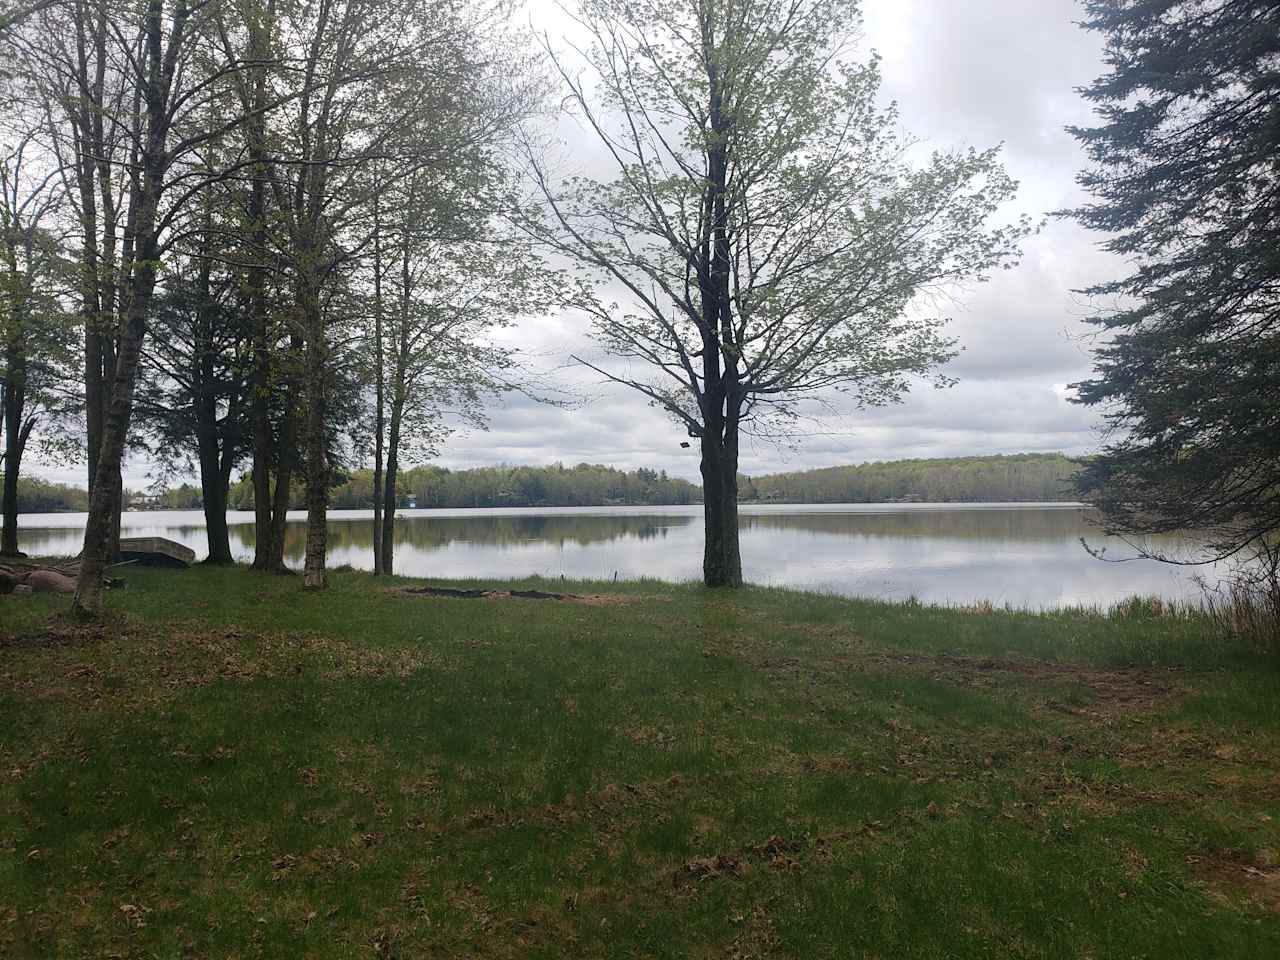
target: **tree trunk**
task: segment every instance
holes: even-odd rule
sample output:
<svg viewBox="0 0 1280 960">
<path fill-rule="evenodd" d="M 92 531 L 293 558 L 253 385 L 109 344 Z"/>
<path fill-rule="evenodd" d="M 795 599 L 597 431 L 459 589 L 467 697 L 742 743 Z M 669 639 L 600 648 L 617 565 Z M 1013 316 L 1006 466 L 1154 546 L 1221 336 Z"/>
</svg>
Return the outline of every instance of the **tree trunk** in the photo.
<svg viewBox="0 0 1280 960">
<path fill-rule="evenodd" d="M 12 290 L 10 317 L 11 329 L 4 356 L 6 376 L 0 389 L 0 417 L 5 439 L 3 462 L 4 475 L 2 501 L 0 507 L 3 517 L 0 523 L 0 555 L 20 556 L 17 541 L 17 485 L 23 452 L 32 424 L 23 424 L 23 415 L 26 399 L 27 362 L 24 326 L 25 303 L 29 302 L 30 280 L 23 277 L 18 268 L 16 248 L 10 245 L 6 252 L 10 283 L 17 289 Z"/>
<path fill-rule="evenodd" d="M 290 506 L 292 476 L 298 459 L 297 452 L 298 413 L 292 402 L 287 400 L 277 451 L 277 462 L 274 492 L 271 501 L 270 531 L 269 535 L 270 551 L 265 569 L 275 573 L 287 573 L 288 569 L 285 559 L 287 514 Z"/>
<path fill-rule="evenodd" d="M 382 527 L 380 536 L 382 572 L 386 575 L 394 574 L 394 525 L 397 500 L 396 488 L 398 469 L 398 449 L 403 409 L 403 402 L 398 400 L 393 402 L 386 460 L 386 469 L 383 505 Z"/>
<path fill-rule="evenodd" d="M 17 533 L 17 496 L 18 460 L 12 444 L 6 439 L 5 468 L 3 490 L 3 531 L 0 537 L 0 556 L 23 556 L 18 548 Z"/>
<path fill-rule="evenodd" d="M 119 514 L 117 507 L 121 499 L 121 465 L 132 412 L 133 394 L 146 326 L 146 316 L 155 284 L 154 203 L 153 199 L 149 204 L 146 255 L 138 264 L 130 290 L 128 321 L 116 361 L 116 374 L 99 454 L 94 487 L 91 493 L 79 573 L 72 608 L 74 615 L 83 618 L 97 617 L 101 610 L 104 572 L 113 555 L 113 540 L 118 546 Z"/>
<path fill-rule="evenodd" d="M 109 561 L 113 562 L 119 560 L 122 524 L 122 515 L 124 507 L 124 493 L 122 479 L 122 455 L 119 461 L 113 468 L 114 474 L 110 482 L 110 488 L 113 492 L 113 497 L 110 508 L 111 512 L 109 532 L 106 550 L 106 555 Z"/>
<path fill-rule="evenodd" d="M 385 511 L 383 505 L 385 501 L 383 490 L 384 475 L 383 464 L 384 425 L 381 407 L 382 403 L 381 390 L 378 389 L 378 405 L 379 409 L 376 417 L 374 467 L 372 487 L 373 499 L 373 534 L 374 576 L 380 576 L 391 571 L 383 570 L 383 519 Z"/>
<path fill-rule="evenodd" d="M 305 348 L 305 393 L 307 400 L 305 439 L 307 524 L 304 564 L 304 589 L 326 590 L 327 512 L 329 469 L 326 445 L 326 403 L 327 347 L 323 310 L 320 301 L 318 286 L 304 281 L 301 285 L 299 300 L 307 333 Z"/>
<path fill-rule="evenodd" d="M 104 408 L 102 382 L 100 337 L 97 329 L 100 319 L 97 310 L 96 293 L 91 299 L 86 295 L 84 310 L 84 358 L 86 443 L 89 491 L 91 495 L 96 479 L 98 457 L 101 446 Z M 96 270 L 96 264 L 90 263 L 84 266 L 85 271 Z"/>
<path fill-rule="evenodd" d="M 285 560 L 287 515 L 291 504 L 293 475 L 299 463 L 298 441 L 300 414 L 295 398 L 300 383 L 292 374 L 283 387 L 284 407 L 276 451 L 276 468 L 274 489 L 271 496 L 270 532 L 269 537 L 270 549 L 266 569 L 272 572 L 282 574 L 290 572 Z M 296 357 L 302 346 L 301 339 L 296 333 L 291 333 L 289 344 L 289 357 Z"/>
<path fill-rule="evenodd" d="M 209 553 L 206 564 L 229 565 L 234 563 L 229 542 L 229 532 L 226 519 L 228 488 L 224 482 L 216 426 L 201 424 L 198 428 L 197 440 L 199 455 L 200 479 Z"/>
<path fill-rule="evenodd" d="M 144 211 L 143 192 L 142 132 L 143 124 L 143 89 L 138 85 L 134 90 L 129 195 L 129 202 L 119 255 L 116 246 L 116 236 L 119 223 L 119 204 L 111 186 L 112 164 L 103 161 L 105 150 L 96 151 L 103 221 L 100 269 L 104 278 L 100 302 L 104 326 L 99 333 L 102 362 L 103 417 L 107 416 L 114 394 L 118 367 L 129 320 L 134 260 L 141 241 L 154 252 L 156 206 L 161 192 L 164 160 L 155 143 L 147 161 L 148 218 L 145 238 L 138 232 Z M 119 558 L 124 493 L 121 475 L 121 462 L 116 462 L 108 482 L 114 492 L 108 554 L 111 561 Z M 94 143 L 103 144 L 102 113 L 94 112 Z M 156 121 L 153 105 L 148 105 L 149 129 L 153 136 L 161 127 Z M 105 35 L 99 34 L 99 63 L 106 64 Z M 154 267 L 152 263 L 150 286 L 154 288 Z M 102 428 L 105 437 L 105 419 Z"/>
<path fill-rule="evenodd" d="M 737 511 L 738 421 L 740 413 L 738 349 L 731 313 L 729 223 L 726 199 L 728 171 L 727 137 L 734 121 L 723 112 L 723 92 L 719 66 L 713 58 L 708 64 L 709 122 L 716 135 L 707 149 L 708 175 L 703 201 L 709 232 L 702 237 L 699 268 L 702 322 L 700 328 L 703 344 L 703 376 L 701 448 L 701 469 L 704 491 L 704 584 L 709 587 L 739 587 L 742 581 Z M 703 41 L 714 47 L 712 34 L 708 32 Z"/>
<path fill-rule="evenodd" d="M 99 456 L 103 443 L 115 379 L 115 337 L 123 326 L 125 274 L 116 263 L 116 240 L 119 212 L 113 184 L 112 150 L 108 148 L 104 120 L 108 113 L 103 98 L 104 85 L 109 66 L 106 46 L 109 31 L 107 4 L 98 4 L 92 20 L 87 13 L 76 17 L 76 64 L 72 80 L 86 101 L 69 115 L 76 156 L 74 170 L 79 202 L 78 218 L 82 229 L 80 294 L 84 325 L 85 413 L 89 488 L 91 496 L 98 479 Z M 107 534 L 109 555 L 118 554 L 122 490 L 118 476 L 107 478 L 108 486 L 116 491 L 110 506 L 112 516 Z M 140 124 L 143 113 L 135 96 L 133 115 Z M 135 215 L 137 195 L 134 190 L 131 217 Z M 139 141 L 139 128 L 134 126 L 135 141 Z"/>
<path fill-rule="evenodd" d="M 84 360 L 86 437 L 89 492 L 91 496 L 98 479 L 99 461 L 110 398 L 111 383 L 106 374 L 106 348 L 111 336 L 110 325 L 106 323 L 101 299 L 102 285 L 99 275 L 100 266 L 96 242 L 96 222 L 89 208 L 83 215 L 86 233 L 83 249 L 82 307 L 84 318 Z M 118 547 L 118 511 L 113 501 L 112 508 L 115 513 L 111 538 Z M 92 200 L 93 194 L 90 188 L 88 195 Z"/>
<path fill-rule="evenodd" d="M 220 493 L 222 506 L 222 516 L 225 525 L 226 511 L 229 507 L 229 495 L 231 476 L 232 471 L 238 459 L 237 451 L 229 441 L 222 449 L 218 485 L 217 489 Z"/>
<path fill-rule="evenodd" d="M 217 565 L 231 565 L 235 562 L 229 545 L 229 531 L 226 517 L 227 503 L 227 490 L 215 480 L 212 485 L 203 485 L 202 490 L 203 507 L 206 522 L 209 553 L 205 563 Z"/>
<path fill-rule="evenodd" d="M 382 272 L 381 237 L 378 199 L 375 193 L 374 202 L 374 302 L 375 336 L 375 433 L 374 468 L 372 487 L 373 503 L 373 534 L 374 576 L 383 575 L 383 532 L 382 528 L 383 498 L 383 465 L 385 432 L 382 303 L 381 276 Z"/>
<path fill-rule="evenodd" d="M 12 381 L 5 392 L 4 414 L 5 436 L 2 531 L 0 535 L 0 556 L 23 556 L 18 547 L 17 528 L 17 506 L 18 484 L 21 462 L 27 440 L 34 424 L 34 418 L 22 423 L 24 400 L 22 387 L 15 390 Z"/>
<path fill-rule="evenodd" d="M 111 345 L 113 335 L 109 329 L 104 333 L 105 317 L 98 307 L 98 292 L 85 300 L 89 306 L 85 320 L 85 357 L 86 437 L 88 456 L 88 484 L 91 497 L 99 478 L 101 449 L 104 441 L 114 379 L 115 357 Z M 113 559 L 118 553 L 123 495 L 119 465 L 113 477 L 106 477 L 107 486 L 115 491 L 110 507 L 112 513 L 108 535 L 108 552 Z"/>
<path fill-rule="evenodd" d="M 270 570 L 275 553 L 275 532 L 272 513 L 271 480 L 273 457 L 270 415 L 270 331 L 266 297 L 267 193 L 263 115 L 259 112 L 247 128 L 249 153 L 254 162 L 247 212 L 253 262 L 248 271 L 248 295 L 253 336 L 253 368 L 251 414 L 253 429 L 252 467 L 255 521 L 255 550 L 252 569 Z M 269 45 L 265 40 L 266 24 L 254 20 L 249 23 L 249 54 L 254 61 L 265 62 Z M 255 110 L 260 111 L 264 102 L 266 70 L 260 66 L 253 70 L 252 104 Z M 267 6 L 267 23 L 274 18 L 273 2 Z"/>
<path fill-rule="evenodd" d="M 742 583 L 742 575 L 738 525 L 737 452 L 736 419 L 732 437 L 722 438 L 718 432 L 708 431 L 702 439 L 701 473 L 703 480 L 704 510 L 704 584 L 709 587 L 739 587 Z"/>
<path fill-rule="evenodd" d="M 164 75 L 161 9 L 154 1 L 148 4 L 143 30 L 146 50 L 146 142 L 139 141 L 140 163 L 134 168 L 129 221 L 130 266 L 118 348 L 114 351 L 110 397 L 91 494 L 80 567 L 72 608 L 73 614 L 84 619 L 99 616 L 102 605 L 103 574 L 109 561 L 118 553 L 120 510 L 122 495 L 121 468 L 132 411 L 134 390 L 145 332 L 147 317 L 155 287 L 158 253 L 156 230 L 159 206 L 169 162 L 166 151 L 168 128 L 166 105 L 172 77 Z M 174 21 L 171 45 L 181 34 L 180 20 Z M 139 110 L 137 124 L 144 122 Z"/>
<path fill-rule="evenodd" d="M 106 64 L 100 56 L 91 62 L 87 17 L 76 17 L 78 65 L 77 82 L 90 93 L 88 108 L 75 114 L 73 126 L 76 148 L 75 176 L 79 195 L 78 214 L 83 235 L 80 247 L 80 291 L 84 336 L 85 423 L 89 492 L 93 490 L 105 416 L 106 394 L 103 386 L 101 341 L 103 320 L 102 283 L 98 238 L 96 158 L 104 154 L 103 146 L 94 129 L 100 129 L 101 110 L 100 106 L 101 86 Z M 95 53 L 100 53 L 106 36 L 100 36 L 95 46 Z M 104 24 L 99 20 L 97 33 L 105 34 Z M 100 121 L 96 125 L 89 117 Z"/>
<path fill-rule="evenodd" d="M 273 439 L 269 413 L 269 371 L 265 329 L 266 320 L 264 310 L 261 316 L 255 315 L 254 370 L 252 408 L 253 430 L 252 472 L 254 495 L 255 529 L 255 549 L 252 569 L 269 570 L 273 553 L 273 536 L 271 483 Z"/>
<path fill-rule="evenodd" d="M 211 279 L 212 262 L 207 255 L 202 258 L 199 273 L 200 300 L 192 362 L 191 380 L 195 387 L 193 403 L 203 509 L 205 517 L 208 552 L 206 563 L 220 565 L 233 565 L 226 519 L 227 487 L 223 482 L 223 465 L 222 446 L 230 447 L 232 441 L 219 435 L 214 333 Z M 208 234 L 208 213 L 206 208 L 206 238 Z"/>
</svg>

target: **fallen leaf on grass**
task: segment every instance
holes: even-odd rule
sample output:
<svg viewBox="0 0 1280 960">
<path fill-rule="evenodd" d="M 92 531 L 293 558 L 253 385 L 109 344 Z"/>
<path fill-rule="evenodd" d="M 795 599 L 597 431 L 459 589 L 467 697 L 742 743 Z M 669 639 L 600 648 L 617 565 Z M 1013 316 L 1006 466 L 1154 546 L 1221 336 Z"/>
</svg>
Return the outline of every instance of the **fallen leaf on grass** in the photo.
<svg viewBox="0 0 1280 960">
<path fill-rule="evenodd" d="M 802 842 L 787 839 L 781 836 L 773 835 L 765 843 L 752 847 L 747 848 L 744 853 L 755 858 L 768 861 L 775 869 L 791 869 L 799 866 L 799 862 L 790 855 L 799 853 L 804 846 Z"/>
<path fill-rule="evenodd" d="M 698 858 L 687 861 L 673 876 L 673 884 L 678 887 L 685 883 L 698 882 L 723 876 L 741 876 L 747 869 L 747 865 L 737 858 L 724 855 L 718 855 L 714 857 Z"/>
<path fill-rule="evenodd" d="M 273 875 L 272 879 L 277 882 L 283 879 L 291 868 L 297 863 L 297 857 L 287 854 L 272 860 Z"/>
<path fill-rule="evenodd" d="M 138 928 L 145 927 L 145 915 L 151 911 L 144 906 L 125 903 L 119 906 L 119 910 L 124 916 L 129 923 Z"/>
</svg>

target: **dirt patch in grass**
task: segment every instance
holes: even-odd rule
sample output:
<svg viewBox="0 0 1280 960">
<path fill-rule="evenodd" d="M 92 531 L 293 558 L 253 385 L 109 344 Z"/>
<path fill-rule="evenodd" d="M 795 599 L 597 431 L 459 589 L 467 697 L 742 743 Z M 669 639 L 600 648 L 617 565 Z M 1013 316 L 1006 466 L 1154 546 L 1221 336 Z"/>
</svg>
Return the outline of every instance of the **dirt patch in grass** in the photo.
<svg viewBox="0 0 1280 960">
<path fill-rule="evenodd" d="M 458 599 L 509 600 L 513 599 L 528 600 L 548 600 L 594 606 L 610 606 L 630 604 L 656 598 L 621 594 L 581 595 L 534 590 L 495 590 L 465 589 L 426 586 L 392 589 L 393 594 Z"/>
<path fill-rule="evenodd" d="M 180 638 L 157 647 L 153 653 L 160 658 L 159 671 L 170 684 L 177 686 L 202 686 L 218 680 L 238 680 L 281 679 L 305 673 L 321 679 L 332 680 L 393 677 L 402 679 L 426 668 L 451 669 L 454 665 L 448 658 L 426 645 L 373 647 L 311 633 L 255 633 L 234 628 L 212 631 L 185 630 Z M 183 669 L 171 669 L 168 664 L 175 661 L 185 664 Z"/>
<path fill-rule="evenodd" d="M 1124 715 L 1148 712 L 1166 705 L 1187 692 L 1175 682 L 1174 672 L 1157 668 L 1104 668 L 1080 664 L 1032 659 L 894 652 L 876 653 L 859 648 L 857 639 L 842 648 L 820 653 L 755 655 L 734 650 L 757 668 L 788 679 L 826 678 L 854 672 L 917 677 L 977 690 L 992 691 L 1003 687 L 1046 694 L 1044 706 L 1055 711 L 1086 718 L 1105 720 Z"/>
<path fill-rule="evenodd" d="M 730 852 L 686 860 L 672 872 L 672 884 L 677 889 L 708 880 L 720 878 L 741 878 L 757 868 L 781 871 L 804 870 L 810 861 L 830 861 L 834 847 L 859 839 L 878 836 L 885 826 L 881 821 L 866 821 L 859 828 L 825 835 L 791 838 L 773 835 L 762 843 L 745 845 Z"/>
<path fill-rule="evenodd" d="M 879 659 L 885 666 L 897 669 L 904 667 L 925 672 L 934 680 L 981 688 L 990 688 L 1009 681 L 1060 686 L 1078 685 L 1088 692 L 1090 703 L 1077 704 L 1051 699 L 1047 705 L 1062 712 L 1087 717 L 1105 716 L 1151 710 L 1179 695 L 1179 689 L 1171 683 L 1167 672 L 1135 668 L 1115 668 L 1109 669 L 1039 660 L 948 655 L 895 654 L 882 655 Z"/>
<path fill-rule="evenodd" d="M 133 624 L 79 625 L 57 623 L 14 639 L 0 636 L 0 649 L 48 650 L 51 659 L 23 663 L 21 669 L 0 671 L 0 690 L 11 689 L 42 702 L 76 702 L 83 708 L 116 708 L 127 703 L 134 710 L 155 709 L 187 690 L 221 682 L 280 681 L 304 676 L 325 681 L 392 678 L 403 679 L 425 669 L 449 672 L 457 668 L 456 661 L 426 644 L 374 647 L 308 633 L 256 633 L 233 627 L 211 630 L 196 623 L 176 622 L 164 634 L 150 634 Z M 79 649 L 93 647 L 92 661 Z"/>
<path fill-rule="evenodd" d="M 24 634 L 12 634 L 0 633 L 0 649 L 29 649 L 71 647 L 82 646 L 99 642 L 111 636 L 118 636 L 121 631 L 121 627 L 100 623 L 77 624 L 70 621 L 55 621 L 49 625 Z"/>
<path fill-rule="evenodd" d="M 1276 863 L 1274 855 L 1250 856 L 1234 851 L 1225 851 L 1201 856 L 1193 856 L 1186 858 L 1196 875 L 1207 884 L 1211 892 L 1234 899 L 1242 896 L 1270 913 L 1280 913 L 1280 866 Z"/>
</svg>

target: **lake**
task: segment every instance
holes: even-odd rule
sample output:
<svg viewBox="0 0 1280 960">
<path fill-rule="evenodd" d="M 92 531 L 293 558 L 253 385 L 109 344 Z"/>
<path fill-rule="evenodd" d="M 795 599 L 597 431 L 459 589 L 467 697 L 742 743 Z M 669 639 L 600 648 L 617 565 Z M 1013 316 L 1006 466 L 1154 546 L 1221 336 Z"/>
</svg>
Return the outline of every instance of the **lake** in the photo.
<svg viewBox="0 0 1280 960">
<path fill-rule="evenodd" d="M 1102 536 L 1079 504 L 827 504 L 821 505 L 742 505 L 740 524 L 744 574 L 750 582 L 896 600 L 915 597 L 925 602 L 964 604 L 981 600 L 1037 608 L 1071 605 L 1105 605 L 1135 594 L 1194 600 L 1199 594 L 1190 571 L 1144 560 L 1113 564 L 1090 556 L 1079 542 L 1082 537 L 1116 558 L 1133 556 L 1132 548 Z M 695 579 L 701 576 L 701 506 L 448 510 L 405 510 L 397 516 L 396 572 L 404 575 L 445 578 L 477 577 L 503 579 L 526 577 Z M 19 545 L 33 555 L 70 555 L 80 551 L 84 514 L 27 514 L 19 517 Z M 335 511 L 330 514 L 329 564 L 371 569 L 371 511 Z M 125 513 L 124 536 L 163 536 L 188 545 L 201 556 L 207 553 L 200 511 Z M 229 513 L 232 552 L 240 559 L 251 560 L 255 540 L 251 512 Z M 302 565 L 305 514 L 289 514 L 287 553 L 291 565 Z M 1156 545 L 1170 551 L 1182 546 L 1176 539 L 1164 538 Z"/>
</svg>

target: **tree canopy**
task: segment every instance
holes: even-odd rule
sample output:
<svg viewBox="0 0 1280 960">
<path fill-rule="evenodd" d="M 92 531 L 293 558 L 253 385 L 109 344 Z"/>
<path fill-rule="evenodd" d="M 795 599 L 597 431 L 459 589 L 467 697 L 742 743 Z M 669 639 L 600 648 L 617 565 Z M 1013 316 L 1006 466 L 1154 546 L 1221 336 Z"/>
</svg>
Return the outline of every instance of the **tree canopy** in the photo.
<svg viewBox="0 0 1280 960">
<path fill-rule="evenodd" d="M 6 448 L 5 551 L 13 551 L 20 453 L 42 395 L 39 376 L 51 354 L 37 343 L 33 308 L 55 301 L 83 337 L 81 385 L 90 498 L 75 610 L 92 617 L 101 609 L 102 572 L 117 552 L 126 452 L 146 452 L 161 480 L 197 469 L 212 562 L 231 563 L 225 516 L 232 471 L 251 456 L 256 518 L 255 567 L 283 570 L 283 529 L 294 484 L 305 484 L 309 517 L 305 585 L 324 587 L 329 490 L 365 451 L 374 432 L 392 498 L 398 444 L 422 454 L 449 431 L 442 421 L 482 426 L 481 399 L 516 380 L 515 347 L 498 349 L 488 331 L 547 304 L 555 276 L 510 228 L 500 229 L 512 155 L 505 147 L 515 125 L 538 104 L 544 80 L 514 29 L 507 0 L 198 0 L 57 0 L 51 3 L 3 4 L 0 14 L 3 113 L 0 299 Z M 41 177 L 11 177 L 10 128 L 38 159 Z M 28 243 L 39 234 L 7 214 L 51 210 L 58 243 Z M 67 264 L 57 290 L 29 268 L 46 248 Z"/>
<path fill-rule="evenodd" d="M 584 55 L 593 86 L 562 58 L 556 60 L 574 102 L 611 160 L 614 179 L 560 178 L 534 155 L 535 201 L 524 223 L 532 235 L 585 270 L 580 306 L 592 316 L 601 346 L 624 364 L 585 361 L 602 375 L 643 394 L 700 443 L 706 517 L 704 577 L 709 586 L 741 582 L 736 510 L 739 434 L 786 435 L 807 404 L 842 394 L 859 408 L 898 402 L 916 377 L 929 376 L 955 352 L 940 319 L 908 310 L 921 294 L 984 278 L 990 270 L 1013 263 L 1030 225 L 1025 219 L 998 225 L 992 218 L 1017 188 L 999 163 L 998 148 L 933 152 L 925 156 L 901 130 L 896 108 L 880 104 L 880 70 L 875 56 L 861 63 L 849 55 L 859 16 L 856 0 L 583 0 L 577 16 L 592 40 Z"/>
<path fill-rule="evenodd" d="M 1212 556 L 1232 554 L 1280 530 L 1280 240 L 1280 6 L 1269 0 L 1148 0 L 1138 3 L 1095 0 L 1087 5 L 1086 27 L 1105 36 L 1107 72 L 1082 92 L 1097 107 L 1098 125 L 1074 130 L 1093 162 L 1079 179 L 1093 199 L 1072 213 L 1083 225 L 1109 234 L 1103 245 L 1134 266 L 1126 277 L 1090 289 L 1103 305 L 1094 321 L 1102 334 L 1093 378 L 1077 385 L 1079 402 L 1101 407 L 1110 425 L 1106 447 L 1079 476 L 1080 493 L 1103 508 L 1113 533 L 1200 530 Z"/>
</svg>

